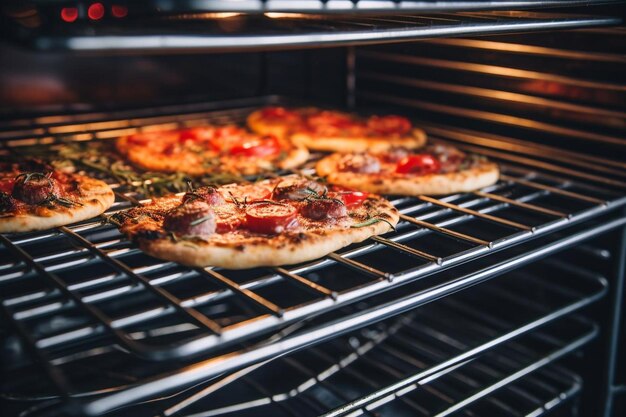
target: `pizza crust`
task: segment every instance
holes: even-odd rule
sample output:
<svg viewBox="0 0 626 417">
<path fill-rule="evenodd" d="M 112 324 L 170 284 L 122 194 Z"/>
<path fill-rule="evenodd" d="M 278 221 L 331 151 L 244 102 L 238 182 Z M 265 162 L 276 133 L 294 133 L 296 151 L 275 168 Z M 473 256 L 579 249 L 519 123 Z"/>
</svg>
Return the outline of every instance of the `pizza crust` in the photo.
<svg viewBox="0 0 626 417">
<path fill-rule="evenodd" d="M 262 115 L 262 110 L 258 110 L 253 112 L 248 116 L 246 121 L 249 128 L 254 132 L 261 135 L 273 135 L 281 139 L 288 139 L 289 126 L 282 124 L 270 124 L 265 122 Z"/>
<path fill-rule="evenodd" d="M 38 208 L 38 214 L 29 213 L 19 214 L 7 217 L 0 217 L 0 233 L 11 233 L 43 230 L 61 226 L 77 222 L 95 217 L 101 214 L 109 208 L 113 203 L 115 199 L 114 193 L 108 185 L 102 181 L 79 175 L 75 175 L 76 179 L 80 181 L 80 187 L 83 195 L 77 200 L 83 206 L 65 207 L 59 206 L 52 208 Z"/>
<path fill-rule="evenodd" d="M 442 174 L 431 174 L 420 176 L 412 176 L 396 174 L 363 174 L 348 172 L 341 172 L 337 170 L 338 162 L 343 155 L 339 154 L 333 154 L 319 161 L 316 165 L 316 172 L 322 177 L 326 178 L 329 183 L 368 192 L 389 195 L 407 195 L 411 196 L 428 195 L 442 195 L 476 190 L 497 183 L 499 176 L 499 169 L 496 163 L 482 161 L 467 170 Z"/>
<path fill-rule="evenodd" d="M 338 230 L 302 232 L 302 236 L 294 238 L 293 234 L 273 236 L 266 238 L 261 237 L 246 239 L 235 245 L 228 245 L 220 246 L 196 243 L 192 246 L 186 242 L 176 242 L 169 239 L 160 239 L 151 241 L 143 240 L 139 242 L 139 247 L 147 253 L 158 258 L 198 267 L 215 266 L 230 269 L 245 269 L 263 266 L 275 266 L 295 264 L 317 259 L 353 243 L 360 242 L 374 235 L 382 234 L 391 230 L 390 225 L 382 221 L 371 225 L 358 228 Z M 390 207 L 385 212 L 390 216 L 390 223 L 395 225 L 398 220 L 398 211 Z"/>
<path fill-rule="evenodd" d="M 408 149 L 416 149 L 426 145 L 426 134 L 422 129 L 413 128 L 410 134 L 399 137 L 374 136 L 370 137 L 332 137 L 314 136 L 307 133 L 295 133 L 289 137 L 294 144 L 305 146 L 309 149 L 318 151 L 337 152 L 373 152 L 377 153 L 387 151 L 395 147 L 400 147 Z"/>
</svg>

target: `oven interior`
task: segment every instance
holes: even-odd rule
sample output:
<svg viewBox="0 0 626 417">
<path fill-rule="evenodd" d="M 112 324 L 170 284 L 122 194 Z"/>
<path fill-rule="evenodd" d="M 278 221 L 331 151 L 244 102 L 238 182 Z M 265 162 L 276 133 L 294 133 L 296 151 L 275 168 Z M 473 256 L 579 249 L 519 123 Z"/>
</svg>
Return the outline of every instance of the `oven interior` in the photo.
<svg viewBox="0 0 626 417">
<path fill-rule="evenodd" d="M 623 304 L 626 249 L 625 209 L 626 49 L 621 4 L 572 1 L 517 5 L 507 2 L 315 1 L 103 2 L 105 16 L 94 20 L 88 3 L 77 3 L 75 22 L 59 20 L 68 3 L 33 1 L 31 8 L 11 2 L 4 12 L 0 58 L 0 152 L 4 158 L 63 154 L 64 158 L 113 185 L 117 203 L 102 217 L 42 232 L 0 236 L 0 284 L 3 373 L 0 406 L 4 415 L 217 416 L 448 416 L 622 415 L 626 413 Z M 191 268 L 146 256 L 106 221 L 108 215 L 137 204 L 153 193 L 180 191 L 185 181 L 116 169 L 105 148 L 112 139 L 130 133 L 215 123 L 242 123 L 251 111 L 266 104 L 324 106 L 361 112 L 404 114 L 426 130 L 431 141 L 448 143 L 495 159 L 503 168 L 500 182 L 480 191 L 437 197 L 390 197 L 402 214 L 398 229 L 301 265 L 236 271 L 213 268 Z M 121 18 L 113 15 L 113 4 L 127 11 Z"/>
</svg>

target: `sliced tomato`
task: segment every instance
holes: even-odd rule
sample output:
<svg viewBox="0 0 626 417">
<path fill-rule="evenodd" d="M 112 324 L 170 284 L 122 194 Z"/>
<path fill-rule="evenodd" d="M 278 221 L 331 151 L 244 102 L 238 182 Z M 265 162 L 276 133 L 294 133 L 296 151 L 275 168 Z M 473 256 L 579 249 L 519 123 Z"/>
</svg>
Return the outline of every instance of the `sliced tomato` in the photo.
<svg viewBox="0 0 626 417">
<path fill-rule="evenodd" d="M 368 128 L 377 133 L 382 134 L 395 134 L 402 135 L 408 133 L 411 129 L 411 122 L 404 117 L 393 115 L 387 116 L 373 116 L 368 119 L 367 124 Z"/>
<path fill-rule="evenodd" d="M 236 144 L 230 148 L 230 154 L 233 155 L 263 157 L 274 155 L 279 153 L 281 149 L 280 143 L 276 137 L 272 136 L 266 136 L 262 138 L 249 139 Z"/>
<path fill-rule="evenodd" d="M 369 195 L 368 193 L 357 191 L 345 191 L 339 193 L 339 197 L 344 203 L 348 207 L 352 207 L 360 205 Z"/>
<path fill-rule="evenodd" d="M 290 205 L 271 202 L 259 202 L 249 205 L 246 209 L 246 225 L 247 229 L 255 233 L 268 234 L 275 234 L 280 233 L 286 230 L 296 222 L 296 217 L 297 211 L 295 207 Z"/>
<path fill-rule="evenodd" d="M 438 159 L 434 156 L 430 154 L 413 154 L 415 155 L 410 155 L 402 159 L 396 166 L 396 172 L 403 174 L 411 174 L 424 175 L 437 172 L 441 169 L 441 165 Z"/>
<path fill-rule="evenodd" d="M 6 179 L 0 180 L 0 192 L 4 192 L 8 194 L 11 194 L 15 182 L 13 178 L 9 178 L 11 179 Z"/>
</svg>

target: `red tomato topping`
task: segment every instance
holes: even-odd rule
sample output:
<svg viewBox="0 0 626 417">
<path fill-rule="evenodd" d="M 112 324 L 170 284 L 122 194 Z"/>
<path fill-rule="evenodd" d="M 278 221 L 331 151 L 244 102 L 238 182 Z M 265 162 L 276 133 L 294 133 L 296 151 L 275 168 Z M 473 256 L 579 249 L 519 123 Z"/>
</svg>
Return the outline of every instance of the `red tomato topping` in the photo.
<svg viewBox="0 0 626 417">
<path fill-rule="evenodd" d="M 251 232 L 266 234 L 275 234 L 283 232 L 295 223 L 297 211 L 295 207 L 285 204 L 266 202 L 260 202 L 250 205 L 246 209 L 246 226 Z"/>
<path fill-rule="evenodd" d="M 4 192 L 8 194 L 11 194 L 13 189 L 14 183 L 15 182 L 13 178 L 9 178 L 11 179 L 5 179 L 0 181 L 0 192 Z"/>
<path fill-rule="evenodd" d="M 344 203 L 347 207 L 351 207 L 359 205 L 370 195 L 364 192 L 356 191 L 346 191 L 339 193 L 339 197 Z"/>
<path fill-rule="evenodd" d="M 185 129 L 181 130 L 178 132 L 179 134 L 178 138 L 179 142 L 183 143 L 187 141 L 196 141 L 201 138 L 200 137 L 200 133 L 201 133 L 200 129 L 188 128 L 190 129 Z"/>
<path fill-rule="evenodd" d="M 230 154 L 235 155 L 247 156 L 262 157 L 274 155 L 280 152 L 280 144 L 277 138 L 273 136 L 267 136 L 261 139 L 250 139 L 239 143 L 233 146 L 230 150 Z"/>
<path fill-rule="evenodd" d="M 413 174 L 424 175 L 437 172 L 441 169 L 441 165 L 438 159 L 432 155 L 428 154 L 413 154 L 415 155 L 410 155 L 402 159 L 396 166 L 396 172 L 403 174 Z"/>
<path fill-rule="evenodd" d="M 377 133 L 382 134 L 395 134 L 402 135 L 408 133 L 411 129 L 411 122 L 407 119 L 400 116 L 391 115 L 387 116 L 373 116 L 368 119 L 367 124 L 368 128 Z"/>
</svg>

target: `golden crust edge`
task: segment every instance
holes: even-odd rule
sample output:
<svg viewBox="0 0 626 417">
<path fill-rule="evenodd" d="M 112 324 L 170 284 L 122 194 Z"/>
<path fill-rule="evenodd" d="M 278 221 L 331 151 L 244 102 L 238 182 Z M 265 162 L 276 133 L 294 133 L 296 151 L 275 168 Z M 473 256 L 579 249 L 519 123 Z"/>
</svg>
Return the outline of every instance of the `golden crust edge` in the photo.
<svg viewBox="0 0 626 417">
<path fill-rule="evenodd" d="M 423 147 L 427 141 L 427 137 L 424 130 L 417 128 L 413 128 L 409 136 L 397 138 L 391 138 L 382 136 L 378 137 L 351 137 L 347 138 L 339 136 L 335 137 L 320 137 L 312 136 L 306 133 L 295 133 L 290 136 L 291 141 L 295 144 L 300 144 L 312 150 L 334 152 L 384 152 L 394 147 L 404 147 L 410 149 L 417 149 Z"/>
</svg>

